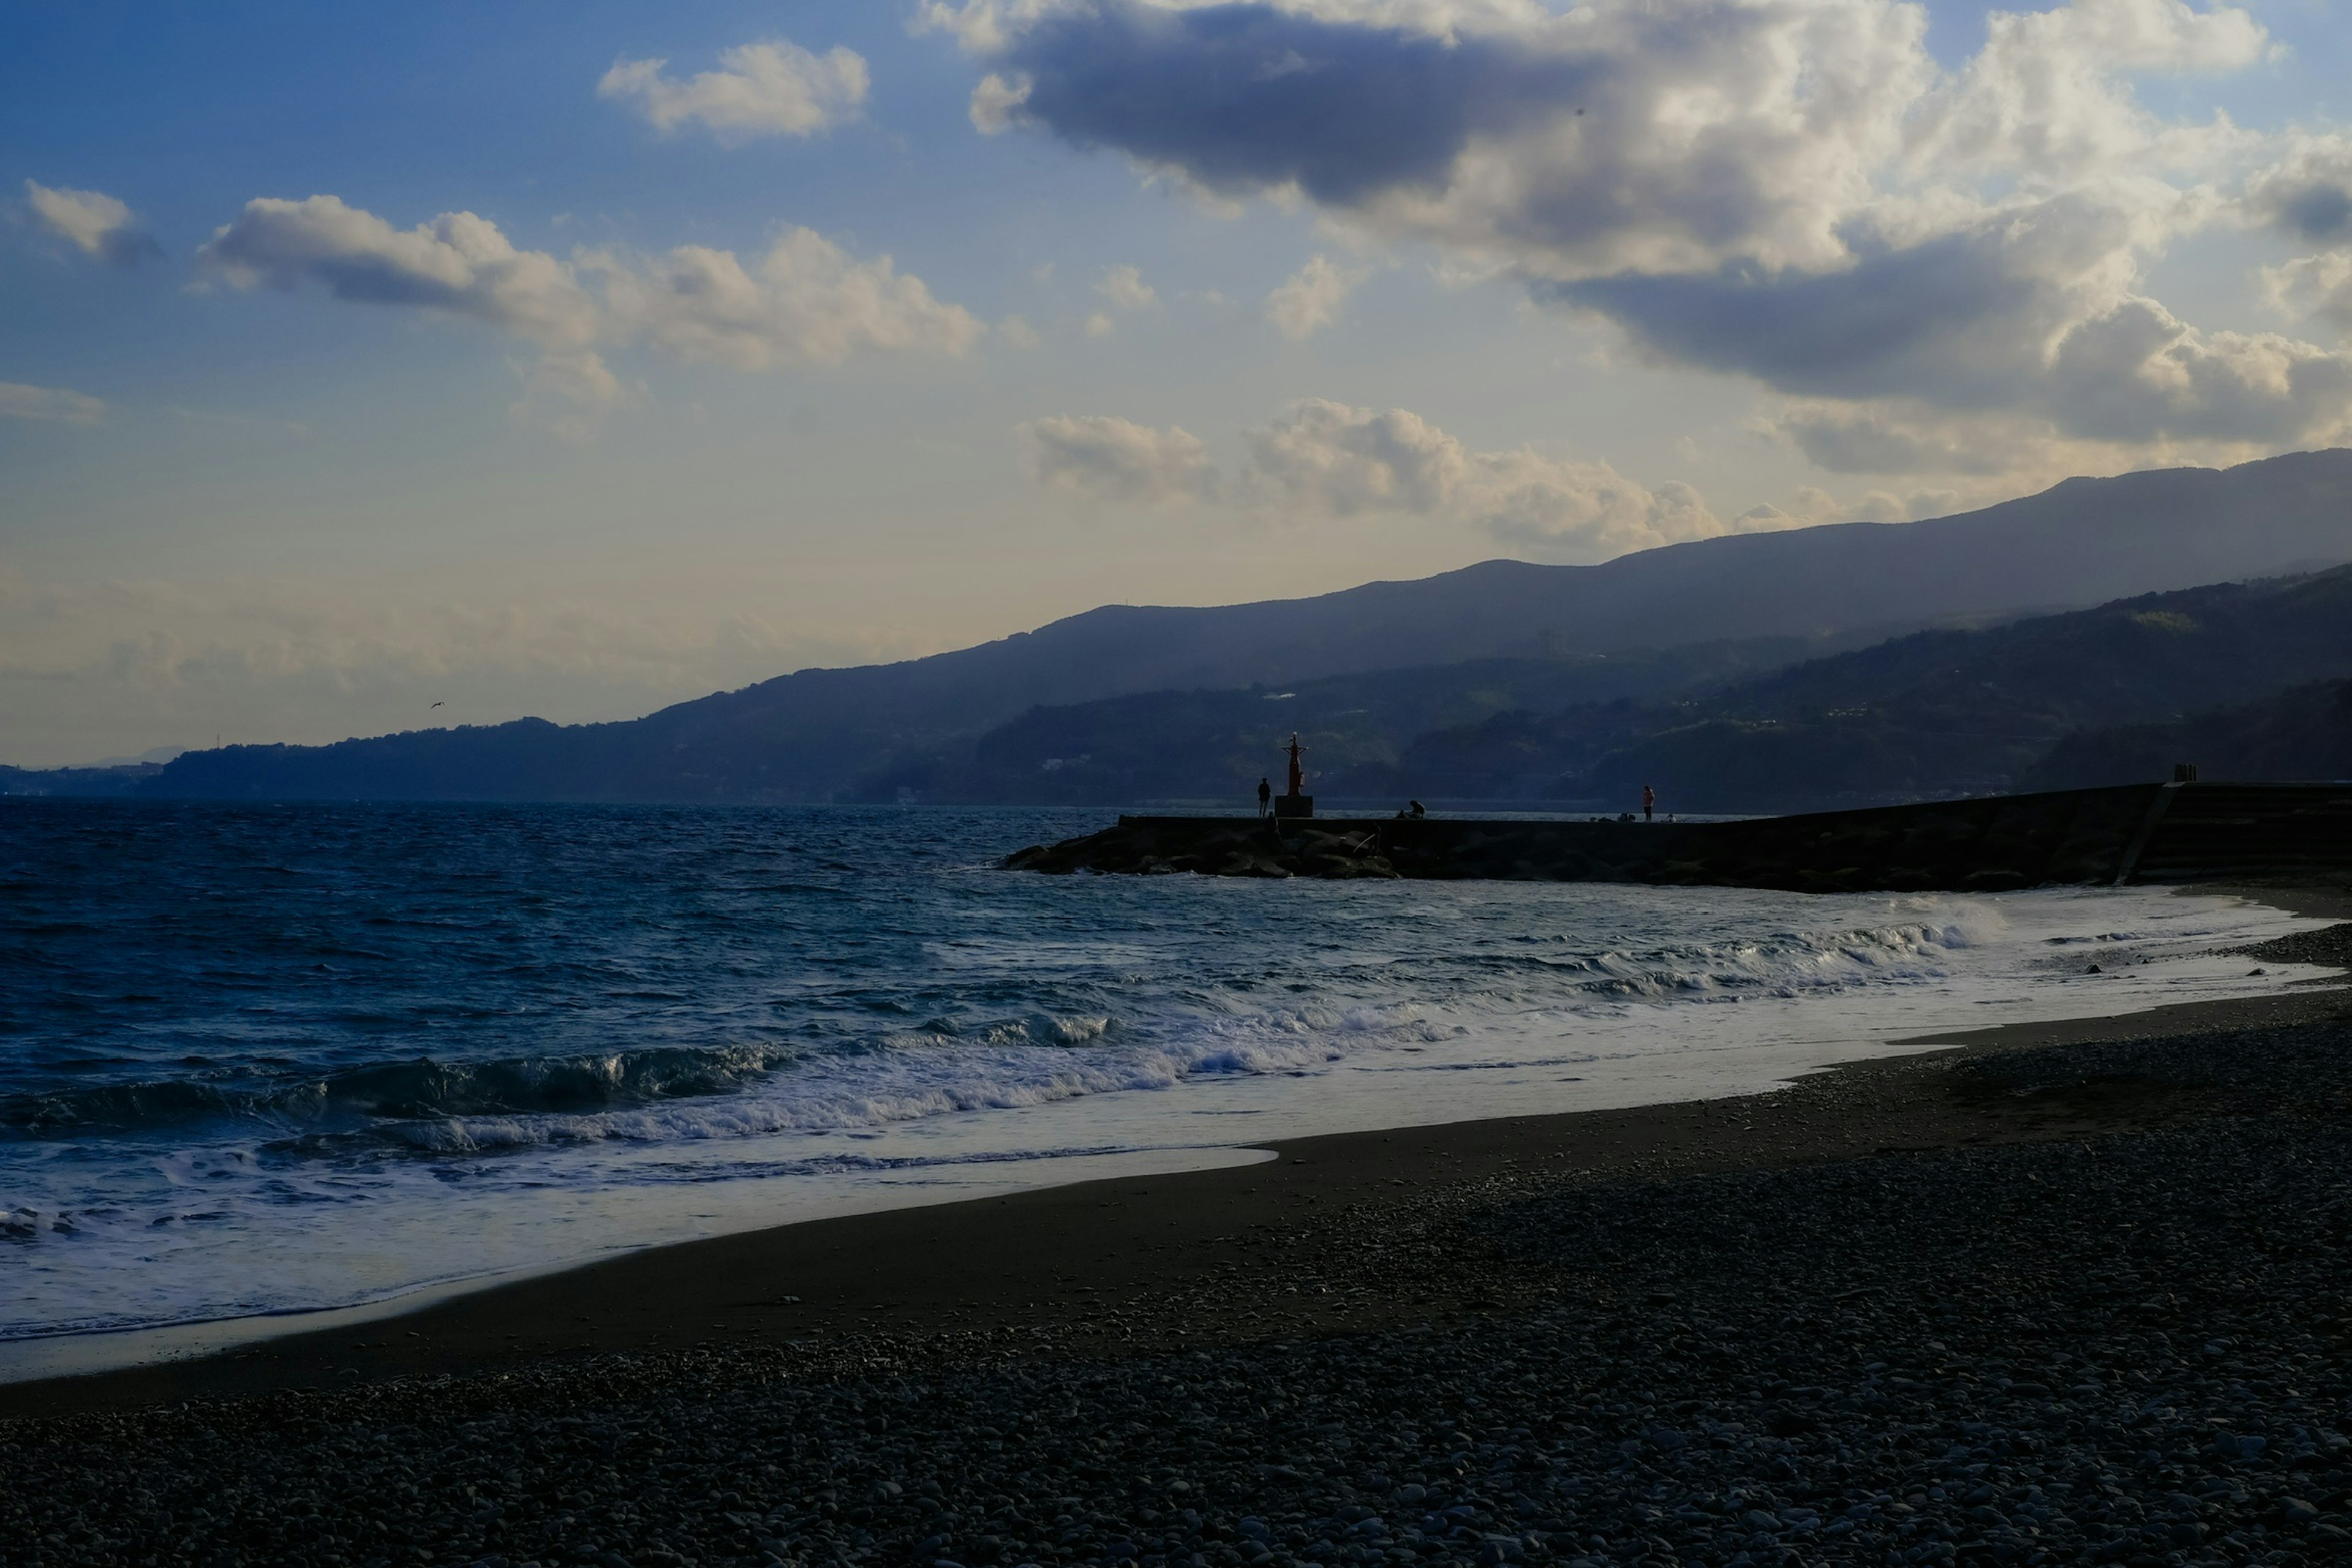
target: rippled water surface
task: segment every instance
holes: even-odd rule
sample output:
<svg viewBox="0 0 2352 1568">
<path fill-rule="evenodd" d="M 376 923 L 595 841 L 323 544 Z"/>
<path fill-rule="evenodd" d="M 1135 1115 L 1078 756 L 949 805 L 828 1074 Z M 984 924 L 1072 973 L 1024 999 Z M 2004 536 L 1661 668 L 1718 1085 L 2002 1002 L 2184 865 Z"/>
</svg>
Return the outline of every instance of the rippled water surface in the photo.
<svg viewBox="0 0 2352 1568">
<path fill-rule="evenodd" d="M 1007 849 L 1103 826 L 1104 813 L 506 807 L 131 805 L 6 801 L 0 818 L 0 1341 L 370 1301 L 420 1285 L 787 1217 L 1093 1173 L 1107 1157 L 1177 1165 L 1259 1135 L 1748 1091 L 1915 1031 L 2252 992 L 2287 982 L 2210 950 L 2302 923 L 2236 900 L 2142 890 L 1966 897 L 1806 897 L 1717 889 L 1034 877 L 992 868 Z"/>
</svg>

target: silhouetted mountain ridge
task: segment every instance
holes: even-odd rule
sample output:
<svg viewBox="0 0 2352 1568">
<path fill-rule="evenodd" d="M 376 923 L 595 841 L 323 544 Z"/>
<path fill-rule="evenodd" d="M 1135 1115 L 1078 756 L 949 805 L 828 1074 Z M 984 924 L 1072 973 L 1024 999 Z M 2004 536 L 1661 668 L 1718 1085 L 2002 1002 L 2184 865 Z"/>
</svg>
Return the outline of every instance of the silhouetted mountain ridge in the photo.
<svg viewBox="0 0 2352 1568">
<path fill-rule="evenodd" d="M 2352 567 L 2304 577 L 2146 595 L 2078 612 L 1969 632 L 1933 631 L 1819 658 L 1680 704 L 1504 713 L 1477 725 L 1431 733 L 1406 749 L 1386 785 L 1446 795 L 1533 794 L 1619 805 L 1653 783 L 1678 807 L 1696 811 L 1785 810 L 1994 792 L 2020 785 L 2105 784 L 2162 777 L 2173 760 L 2200 761 L 2178 722 L 2205 710 L 2268 700 L 2286 686 L 2352 675 Z M 2130 741 L 2099 742 L 2086 732 L 2138 725 Z M 2248 776 L 2217 752 L 2218 778 Z M 2274 748 L 2273 766 L 2286 766 L 2287 749 Z"/>
<path fill-rule="evenodd" d="M 2019 784 L 2030 789 L 2066 789 L 2113 782 L 2164 777 L 2176 762 L 2192 762 L 2205 781 L 2352 780 L 2352 680 L 2303 684 L 2268 699 L 2159 721 L 2111 726 L 2080 732 L 2062 740 L 2023 773 Z"/>
<path fill-rule="evenodd" d="M 1774 638 L 1860 640 L 1941 623 L 1993 618 L 2352 559 L 2352 450 L 2290 455 L 2223 471 L 2179 469 L 2066 482 L 2045 493 L 1961 516 L 1909 524 L 1852 524 L 1692 542 L 1580 568 L 1494 561 L 1416 582 L 1378 583 L 1313 598 L 1208 608 L 1107 606 L 977 647 L 889 666 L 807 670 L 619 723 L 560 727 L 535 721 L 343 742 L 330 747 L 236 747 L 180 756 L 143 790 L 180 796 L 735 801 L 824 800 L 893 762 L 975 737 L 1031 710 L 1167 689 L 1284 684 L 1363 670 Z"/>
<path fill-rule="evenodd" d="M 1257 778 L 1278 772 L 1277 752 L 1286 736 L 1304 731 L 1318 776 L 1390 764 L 1420 734 L 1511 710 L 1550 710 L 1661 696 L 1726 682 L 1790 664 L 1819 651 L 1819 645 L 1794 638 L 1759 638 L 1613 655 L 1567 655 L 1543 659 L 1488 659 L 1329 677 L 1284 685 L 1156 691 L 1031 710 L 971 742 L 905 755 L 859 779 L 849 798 L 887 802 L 908 792 L 920 798 L 970 803 L 1087 804 L 1244 797 Z"/>
</svg>

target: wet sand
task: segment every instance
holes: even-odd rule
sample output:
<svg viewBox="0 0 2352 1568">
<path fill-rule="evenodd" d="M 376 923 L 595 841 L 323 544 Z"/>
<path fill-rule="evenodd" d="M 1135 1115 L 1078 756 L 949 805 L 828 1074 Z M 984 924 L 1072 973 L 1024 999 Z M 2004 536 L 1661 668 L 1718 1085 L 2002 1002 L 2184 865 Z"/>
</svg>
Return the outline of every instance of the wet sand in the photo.
<svg viewBox="0 0 2352 1568">
<path fill-rule="evenodd" d="M 1268 1163 L 1172 1176 L 1102 1181 L 1004 1197 L 830 1219 L 663 1247 L 461 1295 L 407 1315 L 280 1338 L 199 1358 L 63 1379 L 0 1385 L 0 1420 L 296 1389 L 333 1389 L 422 1375 L 492 1373 L 618 1353 L 804 1346 L 868 1334 L 1047 1336 L 1069 1352 L 1255 1339 L 1423 1321 L 1474 1309 L 1492 1289 L 1451 1290 L 1443 1279 L 1403 1291 L 1292 1295 L 1295 1279 L 1345 1269 L 1338 1256 L 1364 1229 L 1444 1194 L 1533 1177 L 1579 1182 L 1788 1166 L 1906 1151 L 1965 1148 L 2156 1127 L 2201 1113 L 2197 1093 L 2117 1081 L 2063 1087 L 2026 1098 L 1987 1094 L 1960 1067 L 1971 1058 L 2031 1047 L 2283 1027 L 2352 1017 L 2352 989 L 2313 985 L 2273 999 L 2185 1005 L 2122 1017 L 2007 1026 L 1945 1037 L 1951 1050 L 1851 1064 L 1766 1095 L 1625 1110 L 1343 1134 L 1281 1143 Z M 2352 896 L 2331 889 L 2271 889 L 2245 893 L 2315 917 L 2352 912 Z M 2346 926 L 2288 955 L 2308 962 L 2348 961 Z M 1193 1308 L 1218 1297 L 1273 1301 L 1245 1317 Z"/>
</svg>

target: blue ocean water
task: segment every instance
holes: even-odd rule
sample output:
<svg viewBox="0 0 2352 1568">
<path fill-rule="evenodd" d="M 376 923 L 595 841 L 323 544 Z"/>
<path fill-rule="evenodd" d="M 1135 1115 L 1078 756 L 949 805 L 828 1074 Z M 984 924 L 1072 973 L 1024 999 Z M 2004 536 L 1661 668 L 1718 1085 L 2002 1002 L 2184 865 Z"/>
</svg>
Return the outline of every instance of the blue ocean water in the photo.
<svg viewBox="0 0 2352 1568">
<path fill-rule="evenodd" d="M 1006 850 L 1103 826 L 1104 812 L 484 806 L 139 805 L 0 802 L 0 1342 L 350 1305 L 444 1281 L 784 1217 L 1085 1173 L 1104 1158 L 1189 1162 L 1255 1136 L 1754 1089 L 1914 1030 L 2238 993 L 2280 984 L 2210 951 L 2301 923 L 2242 901 L 2141 892 L 1905 898 L 1507 884 L 1256 882 L 1193 878 L 1044 878 L 997 869 Z"/>
</svg>

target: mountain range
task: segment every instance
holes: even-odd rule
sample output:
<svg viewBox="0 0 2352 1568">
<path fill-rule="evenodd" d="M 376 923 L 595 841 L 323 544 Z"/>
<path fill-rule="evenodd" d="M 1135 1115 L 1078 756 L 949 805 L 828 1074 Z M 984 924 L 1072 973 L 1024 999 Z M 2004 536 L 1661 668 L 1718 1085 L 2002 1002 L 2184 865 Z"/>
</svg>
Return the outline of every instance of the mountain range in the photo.
<svg viewBox="0 0 2352 1568">
<path fill-rule="evenodd" d="M 1960 516 L 1902 524 L 1855 523 L 1695 541 L 1577 568 L 1496 560 L 1417 582 L 1377 583 L 1318 597 L 1207 608 L 1108 605 L 993 643 L 894 665 L 802 671 L 624 722 L 564 726 L 531 720 L 301 746 L 236 746 L 184 753 L 156 771 L 109 772 L 105 788 L 176 797 L 790 802 L 916 795 L 998 798 L 1023 774 L 1022 798 L 1068 797 L 1071 759 L 1087 756 L 1085 719 L 1054 711 L 1109 700 L 1130 705 L 1124 729 L 1160 733 L 1162 751 L 1192 757 L 1185 712 L 1255 702 L 1269 735 L 1318 704 L 1360 722 L 1318 763 L 1369 787 L 1398 785 L 1418 736 L 1524 713 L 1624 711 L 1928 628 L 1979 626 L 2141 595 L 2286 574 L 2352 560 L 2352 450 L 2289 455 L 2224 470 L 2177 469 L 2064 482 L 2043 493 Z M 1238 772 L 1180 776 L 1182 794 L 1265 772 L 1272 759 L 1253 741 Z M 100 776 L 51 785 L 57 775 L 14 773 L 0 790 L 97 789 Z M 1618 737 L 1630 745 L 1657 742 L 1645 721 Z"/>
<path fill-rule="evenodd" d="M 1548 713 L 1519 710 L 1417 738 L 1381 782 L 1440 795 L 1521 795 L 1622 804 L 1654 782 L 1683 809 L 1704 812 L 1810 809 L 2042 787 L 2077 787 L 2164 778 L 2177 761 L 2196 762 L 2209 777 L 2335 777 L 2324 753 L 2296 742 L 2252 752 L 2205 715 L 2261 708 L 2293 684 L 2352 677 L 2352 566 L 2315 574 L 2127 598 L 2095 608 L 1975 630 L 1923 632 L 1654 705 L 1586 705 Z M 2135 741 L 2099 741 L 2118 726 L 2131 727 Z"/>
</svg>

